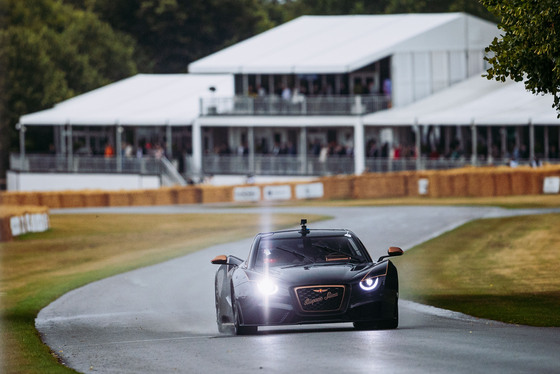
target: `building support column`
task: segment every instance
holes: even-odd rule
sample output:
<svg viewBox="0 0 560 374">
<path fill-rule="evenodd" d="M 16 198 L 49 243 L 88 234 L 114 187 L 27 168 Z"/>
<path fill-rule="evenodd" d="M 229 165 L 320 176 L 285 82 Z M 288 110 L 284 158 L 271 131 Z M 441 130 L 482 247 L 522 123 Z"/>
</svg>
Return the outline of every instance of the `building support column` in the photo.
<svg viewBox="0 0 560 374">
<path fill-rule="evenodd" d="M 307 166 L 308 162 L 307 158 L 308 154 L 307 149 L 307 127 L 303 126 L 300 129 L 300 134 L 299 141 L 300 139 L 299 150 L 301 166 L 300 172 L 305 175 L 307 175 L 308 171 L 308 167 Z"/>
<path fill-rule="evenodd" d="M 193 120 L 192 131 L 192 174 L 195 176 L 199 176 L 202 182 L 202 147 L 202 135 L 201 126 L 198 119 Z"/>
<path fill-rule="evenodd" d="M 501 158 L 503 159 L 506 157 L 507 153 L 507 141 L 506 137 L 507 133 L 506 129 L 503 125 L 500 129 L 501 141 Z"/>
<path fill-rule="evenodd" d="M 59 140 L 60 146 L 60 155 L 65 157 L 66 155 L 66 141 L 65 136 L 66 138 L 66 125 L 64 125 L 60 127 L 59 136 L 60 136 Z"/>
<path fill-rule="evenodd" d="M 73 144 L 72 125 L 68 123 L 66 132 L 67 140 L 67 147 L 68 151 L 67 158 L 68 171 L 72 171 L 73 159 Z"/>
<path fill-rule="evenodd" d="M 357 175 L 363 174 L 365 170 L 365 144 L 364 127 L 361 116 L 358 116 L 356 122 L 354 126 L 354 173 Z"/>
<path fill-rule="evenodd" d="M 492 130 L 491 126 L 487 126 L 487 164 L 492 164 L 493 162 L 492 150 L 493 146 L 492 134 Z"/>
<path fill-rule="evenodd" d="M 24 168 L 25 162 L 25 137 L 26 127 L 20 123 L 16 124 L 16 129 L 19 130 L 19 136 L 20 156 L 20 170 L 23 171 L 24 169 L 27 170 L 27 168 Z"/>
<path fill-rule="evenodd" d="M 472 140 L 471 159 L 471 163 L 473 166 L 477 166 L 477 138 L 477 129 L 473 119 L 471 122 L 471 136 Z"/>
<path fill-rule="evenodd" d="M 174 159 L 173 158 L 172 149 L 172 130 L 171 126 L 167 123 L 166 128 L 166 150 L 167 158 L 170 160 Z"/>
<path fill-rule="evenodd" d="M 248 143 L 248 154 L 249 158 L 248 159 L 248 168 L 249 174 L 255 175 L 255 135 L 254 126 L 249 126 L 248 129 L 247 139 Z"/>
<path fill-rule="evenodd" d="M 122 137 L 123 127 L 118 124 L 116 124 L 115 133 L 115 142 L 116 146 L 115 147 L 116 163 L 117 172 L 122 172 Z"/>
<path fill-rule="evenodd" d="M 416 166 L 416 170 L 421 170 L 422 165 L 421 164 L 421 129 L 416 118 L 415 117 L 413 128 L 415 135 L 415 144 Z"/>
</svg>

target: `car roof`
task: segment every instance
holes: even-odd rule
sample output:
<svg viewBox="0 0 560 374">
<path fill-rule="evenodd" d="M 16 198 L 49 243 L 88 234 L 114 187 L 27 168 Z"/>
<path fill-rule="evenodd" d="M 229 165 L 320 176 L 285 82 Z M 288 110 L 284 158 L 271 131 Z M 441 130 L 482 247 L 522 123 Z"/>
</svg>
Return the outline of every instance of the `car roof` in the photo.
<svg viewBox="0 0 560 374">
<path fill-rule="evenodd" d="M 269 232 L 259 233 L 258 236 L 263 237 L 283 239 L 295 238 L 299 238 L 305 235 L 307 237 L 326 237 L 324 236 L 335 237 L 343 236 L 349 234 L 355 236 L 353 232 L 347 229 L 308 229 L 304 235 L 301 230 L 288 230 Z"/>
</svg>

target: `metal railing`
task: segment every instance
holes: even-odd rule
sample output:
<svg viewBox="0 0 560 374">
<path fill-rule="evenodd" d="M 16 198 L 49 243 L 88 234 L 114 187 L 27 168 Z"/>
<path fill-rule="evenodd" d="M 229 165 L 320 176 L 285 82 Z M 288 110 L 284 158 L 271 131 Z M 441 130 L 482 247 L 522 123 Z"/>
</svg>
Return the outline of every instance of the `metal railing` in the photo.
<svg viewBox="0 0 560 374">
<path fill-rule="evenodd" d="M 173 184 L 186 185 L 185 181 L 172 164 L 164 157 L 160 159 L 148 157 L 138 158 L 91 156 L 80 156 L 74 155 L 71 157 L 59 155 L 48 155 L 26 154 L 23 158 L 18 154 L 10 154 L 10 169 L 15 171 L 28 172 L 39 172 L 43 173 L 47 172 L 64 173 L 108 173 L 148 175 L 156 175 L 160 176 L 163 185 L 175 185 Z"/>
<path fill-rule="evenodd" d="M 249 174 L 258 175 L 307 176 L 336 175 L 353 174 L 355 171 L 354 156 L 330 156 L 325 159 L 311 155 L 304 157 L 300 155 L 256 155 L 252 160 L 250 156 L 229 155 L 205 155 L 202 160 L 202 174 L 229 175 Z M 455 160 L 445 159 L 432 160 L 427 158 L 416 159 L 412 158 L 393 159 L 389 158 L 365 158 L 365 169 L 369 172 L 386 172 L 420 170 L 432 170 L 458 168 L 471 164 L 465 159 L 459 159 Z M 196 171 L 192 164 L 192 156 L 185 156 L 186 174 L 195 175 Z"/>
<path fill-rule="evenodd" d="M 200 111 L 203 116 L 224 115 L 361 115 L 374 112 L 388 108 L 390 99 L 383 95 L 327 96 L 296 96 L 289 100 L 273 95 L 267 96 L 240 96 L 216 98 L 200 98 Z"/>
<path fill-rule="evenodd" d="M 255 157 L 234 155 L 205 155 L 202 159 L 202 170 L 197 170 L 193 165 L 192 156 L 188 155 L 185 158 L 185 174 L 189 176 L 213 175 L 249 175 L 314 176 L 355 174 L 354 156 L 331 156 L 324 158 L 312 155 L 255 155 Z M 102 156 L 77 156 L 69 157 L 53 155 L 25 155 L 23 160 L 19 154 L 10 154 L 10 170 L 25 172 L 92 173 L 116 173 L 160 176 L 163 185 L 186 185 L 185 180 L 170 161 L 165 158 L 158 159 L 149 157 L 139 158 L 106 158 Z M 369 158 L 365 158 L 365 171 L 370 172 L 384 172 L 451 169 L 471 165 L 470 158 L 448 159 L 443 158 L 431 159 L 427 157 L 394 159 L 388 158 Z M 493 159 L 491 165 L 510 165 L 510 159 Z M 518 165 L 531 165 L 530 160 L 521 160 Z M 489 161 L 479 160 L 477 166 L 488 165 Z M 546 159 L 546 163 L 560 163 L 558 159 Z"/>
<path fill-rule="evenodd" d="M 278 155 L 274 156 L 266 155 L 257 155 L 252 160 L 249 156 L 226 155 L 208 155 L 203 157 L 202 162 L 202 170 L 204 174 L 230 174 L 279 175 L 294 176 L 317 175 L 348 174 L 354 173 L 354 161 L 353 157 L 330 157 L 325 160 L 321 160 L 317 157 L 310 156 L 305 159 L 301 155 L 297 156 L 293 155 Z M 187 174 L 193 170 L 190 156 L 187 156 L 186 162 L 187 168 Z"/>
</svg>

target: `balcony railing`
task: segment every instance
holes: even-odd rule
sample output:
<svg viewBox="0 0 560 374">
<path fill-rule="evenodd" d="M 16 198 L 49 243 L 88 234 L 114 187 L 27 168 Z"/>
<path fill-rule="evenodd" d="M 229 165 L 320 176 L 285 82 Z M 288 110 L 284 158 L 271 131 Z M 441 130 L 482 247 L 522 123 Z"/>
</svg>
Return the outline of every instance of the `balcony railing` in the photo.
<svg viewBox="0 0 560 374">
<path fill-rule="evenodd" d="M 383 95 L 329 96 L 297 96 L 287 101 L 277 95 L 251 97 L 247 96 L 239 96 L 220 98 L 200 98 L 200 111 L 203 116 L 224 115 L 361 115 L 374 112 L 388 108 L 390 99 Z"/>
<path fill-rule="evenodd" d="M 354 157 L 350 156 L 330 156 L 325 159 L 310 155 L 304 158 L 300 155 L 256 155 L 252 160 L 249 156 L 227 155 L 205 155 L 202 160 L 202 173 L 208 175 L 237 175 L 242 174 L 265 175 L 298 176 L 312 176 L 353 174 L 355 172 Z M 434 160 L 424 157 L 418 160 L 414 158 L 391 159 L 387 158 L 366 158 L 365 167 L 367 172 L 382 172 L 448 169 L 457 168 L 471 164 L 467 159 L 440 159 Z M 192 165 L 192 156 L 186 156 L 186 173 L 191 175 L 196 173 Z M 507 164 L 506 160 L 500 161 L 496 159 L 495 164 Z"/>
<path fill-rule="evenodd" d="M 185 156 L 185 169 L 184 174 L 195 179 L 203 175 L 246 175 L 313 176 L 355 174 L 354 156 L 330 156 L 325 159 L 312 155 L 255 155 L 255 157 L 234 155 L 212 155 L 202 156 L 202 170 L 198 170 L 193 166 L 192 155 Z M 23 160 L 19 154 L 11 154 L 10 159 L 10 169 L 14 171 L 28 172 L 75 173 L 117 173 L 147 175 L 159 175 L 163 185 L 184 185 L 186 182 L 167 159 L 145 158 L 124 158 L 120 159 L 97 156 L 76 156 L 70 157 L 51 155 L 25 155 Z M 365 171 L 370 172 L 387 172 L 421 170 L 451 169 L 470 165 L 470 158 L 452 159 L 406 158 L 396 159 L 367 157 L 365 161 Z M 493 159 L 492 165 L 509 165 L 509 159 Z M 529 160 L 522 160 L 518 165 L 530 165 Z M 557 159 L 553 160 L 547 159 L 548 163 L 560 163 Z M 485 165 L 486 161 L 480 161 L 477 165 Z"/>
<path fill-rule="evenodd" d="M 169 161 L 165 158 L 160 159 L 147 157 L 141 158 L 118 158 L 114 157 L 108 158 L 101 156 L 75 156 L 69 157 L 58 155 L 26 155 L 22 158 L 19 154 L 10 154 L 10 169 L 15 171 L 45 173 L 45 172 L 56 173 L 106 173 L 110 174 L 114 173 L 148 175 L 155 175 L 160 176 L 163 185 L 185 185 L 186 182 Z"/>
</svg>

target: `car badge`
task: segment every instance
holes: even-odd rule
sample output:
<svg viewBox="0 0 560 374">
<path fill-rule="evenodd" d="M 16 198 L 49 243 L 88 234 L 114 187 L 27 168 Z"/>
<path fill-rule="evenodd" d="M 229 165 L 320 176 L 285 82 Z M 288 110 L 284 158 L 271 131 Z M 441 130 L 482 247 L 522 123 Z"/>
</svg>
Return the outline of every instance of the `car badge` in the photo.
<svg viewBox="0 0 560 374">
<path fill-rule="evenodd" d="M 327 289 L 313 289 L 314 292 L 319 293 L 323 293 L 329 290 Z"/>
</svg>

